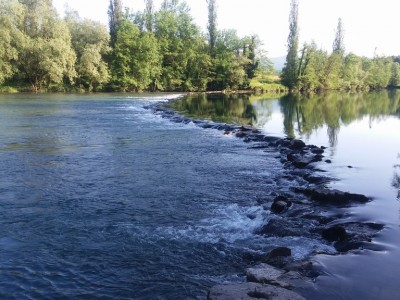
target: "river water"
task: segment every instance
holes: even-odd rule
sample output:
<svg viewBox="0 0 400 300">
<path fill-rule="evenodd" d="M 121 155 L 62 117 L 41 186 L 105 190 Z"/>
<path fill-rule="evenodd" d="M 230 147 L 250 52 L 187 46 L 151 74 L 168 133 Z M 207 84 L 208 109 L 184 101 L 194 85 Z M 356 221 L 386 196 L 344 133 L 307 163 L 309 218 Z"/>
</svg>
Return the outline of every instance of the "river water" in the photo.
<svg viewBox="0 0 400 300">
<path fill-rule="evenodd" d="M 276 246 L 290 246 L 295 258 L 300 259 L 316 251 L 335 254 L 334 248 L 323 240 L 294 237 L 262 237 L 253 233 L 272 215 L 257 203 L 257 197 L 287 189 L 297 183 L 282 180 L 284 171 L 275 152 L 251 149 L 241 140 L 213 129 L 202 129 L 193 124 L 174 123 L 155 114 L 147 107 L 179 95 L 130 95 L 126 94 L 94 95 L 19 95 L 0 95 L 0 299 L 43 299 L 66 298 L 101 299 L 205 299 L 210 286 L 225 282 L 244 281 L 243 269 L 249 265 L 249 254 L 264 253 Z M 376 94 L 338 95 L 306 98 L 286 97 L 279 99 L 249 96 L 194 96 L 175 102 L 175 108 L 188 115 L 232 123 L 252 123 L 267 134 L 279 136 L 297 136 L 312 144 L 328 146 L 327 155 L 333 164 L 321 163 L 321 167 L 338 179 L 330 184 L 335 188 L 365 194 L 375 199 L 366 205 L 347 208 L 346 213 L 349 219 L 368 220 L 385 224 L 385 228 L 374 241 L 386 250 L 377 252 L 365 251 L 343 256 L 320 255 L 315 258 L 326 272 L 317 279 L 314 288 L 302 292 L 311 299 L 396 299 L 400 292 L 396 279 L 400 269 L 399 254 L 399 189 L 400 139 L 396 138 L 400 127 L 400 93 L 385 93 Z"/>
</svg>

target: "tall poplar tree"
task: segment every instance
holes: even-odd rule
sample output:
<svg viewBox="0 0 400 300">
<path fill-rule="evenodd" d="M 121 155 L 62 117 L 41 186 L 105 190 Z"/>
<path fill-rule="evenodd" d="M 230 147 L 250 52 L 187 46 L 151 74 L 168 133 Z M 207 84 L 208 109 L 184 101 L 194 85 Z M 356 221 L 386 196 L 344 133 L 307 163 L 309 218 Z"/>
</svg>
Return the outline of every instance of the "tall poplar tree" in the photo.
<svg viewBox="0 0 400 300">
<path fill-rule="evenodd" d="M 108 11 L 109 22 L 110 40 L 111 47 L 114 47 L 116 40 L 117 36 L 118 24 L 121 20 L 123 15 L 122 4 L 121 0 L 110 0 Z"/>
<path fill-rule="evenodd" d="M 145 27 L 148 32 L 153 32 L 154 14 L 154 5 L 153 0 L 144 0 L 145 2 L 146 9 L 145 10 Z"/>
<path fill-rule="evenodd" d="M 340 17 L 338 20 L 338 23 L 336 31 L 335 39 L 333 43 L 333 52 L 339 52 L 343 54 L 344 54 L 345 49 L 344 42 L 344 30 L 342 20 Z"/>
<path fill-rule="evenodd" d="M 282 83 L 291 89 L 295 87 L 298 81 L 298 54 L 299 40 L 298 17 L 298 0 L 291 0 L 291 9 L 289 19 L 289 27 L 288 46 L 287 44 L 288 51 L 286 59 L 286 64 L 282 71 Z"/>
<path fill-rule="evenodd" d="M 216 0 L 207 0 L 208 6 L 208 27 L 207 25 L 208 32 L 209 44 L 211 56 L 214 57 L 215 55 L 215 47 L 217 36 L 217 9 Z"/>
</svg>

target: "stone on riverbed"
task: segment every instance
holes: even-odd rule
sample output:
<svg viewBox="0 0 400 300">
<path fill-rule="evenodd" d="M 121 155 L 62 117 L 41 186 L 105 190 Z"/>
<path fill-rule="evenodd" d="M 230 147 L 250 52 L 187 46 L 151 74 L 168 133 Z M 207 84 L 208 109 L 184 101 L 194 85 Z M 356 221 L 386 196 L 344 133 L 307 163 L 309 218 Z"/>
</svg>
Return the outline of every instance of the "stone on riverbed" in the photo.
<svg viewBox="0 0 400 300">
<path fill-rule="evenodd" d="M 294 139 L 290 141 L 289 148 L 294 150 L 298 150 L 302 149 L 307 146 L 306 145 L 302 140 L 300 140 Z"/>
<path fill-rule="evenodd" d="M 292 204 L 292 202 L 285 197 L 283 196 L 277 196 L 274 200 L 271 206 L 271 211 L 274 213 L 279 214 L 283 212 L 289 208 Z"/>
<path fill-rule="evenodd" d="M 247 268 L 246 271 L 247 281 L 261 283 L 266 284 L 270 284 L 286 288 L 291 286 L 287 283 L 279 280 L 280 277 L 285 274 L 285 271 L 276 268 L 272 266 L 267 264 L 261 263 L 251 268 Z"/>
<path fill-rule="evenodd" d="M 209 292 L 207 300 L 252 300 L 257 299 L 280 300 L 305 300 L 305 298 L 294 292 L 286 289 L 275 286 L 249 282 L 250 283 L 231 284 L 214 286 Z"/>
<path fill-rule="evenodd" d="M 337 241 L 343 241 L 346 239 L 347 235 L 345 228 L 337 225 L 332 227 L 324 229 L 322 232 L 322 237 L 326 240 L 330 242 Z"/>
<path fill-rule="evenodd" d="M 369 198 L 364 195 L 345 192 L 334 189 L 318 188 L 313 189 L 305 188 L 296 188 L 295 191 L 303 194 L 310 197 L 312 201 L 316 201 L 325 204 L 342 205 L 346 205 L 352 203 L 352 202 L 365 203 L 369 201 Z"/>
</svg>

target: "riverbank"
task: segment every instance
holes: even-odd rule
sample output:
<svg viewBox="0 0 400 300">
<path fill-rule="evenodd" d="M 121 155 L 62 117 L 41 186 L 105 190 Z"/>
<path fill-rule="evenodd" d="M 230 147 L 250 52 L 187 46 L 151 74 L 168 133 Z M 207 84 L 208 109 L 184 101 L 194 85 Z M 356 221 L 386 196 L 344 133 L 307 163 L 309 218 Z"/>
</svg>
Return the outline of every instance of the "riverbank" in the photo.
<svg viewBox="0 0 400 300">
<path fill-rule="evenodd" d="M 292 256 L 290 247 L 281 247 L 260 255 L 252 255 L 249 260 L 249 268 L 244 272 L 247 276 L 247 281 L 256 282 L 264 286 L 269 285 L 292 290 L 301 294 L 303 289 L 308 288 L 321 273 L 321 269 L 314 262 L 314 255 L 324 253 L 331 255 L 354 253 L 362 249 L 369 249 L 373 251 L 378 251 L 383 249 L 372 242 L 373 237 L 384 228 L 384 224 L 369 222 L 355 222 L 346 220 L 347 211 L 351 207 L 366 203 L 373 200 L 364 195 L 331 189 L 327 186 L 336 179 L 328 177 L 324 171 L 320 168 L 321 164 L 331 164 L 330 160 L 324 157 L 325 148 L 312 145 L 307 145 L 301 140 L 264 135 L 256 128 L 249 126 L 241 126 L 188 118 L 179 114 L 164 104 L 158 104 L 150 107 L 154 113 L 177 123 L 193 123 L 202 128 L 220 130 L 221 134 L 230 135 L 240 138 L 256 151 L 275 152 L 286 172 L 284 178 L 280 178 L 282 187 L 280 191 L 267 192 L 256 201 L 275 217 L 256 230 L 255 234 L 262 236 L 271 236 L 319 239 L 328 245 L 332 245 L 336 249 L 335 253 L 329 253 L 321 249 L 316 249 L 313 254 L 304 259 L 299 260 Z M 250 299 L 262 297 L 262 293 L 252 293 L 251 289 L 261 287 L 250 283 L 239 283 L 226 289 L 226 286 L 217 286 L 210 290 L 209 299 L 232 299 L 232 290 L 236 291 L 238 298 L 242 292 Z M 295 181 L 301 183 L 301 187 L 292 187 L 290 183 Z"/>
</svg>

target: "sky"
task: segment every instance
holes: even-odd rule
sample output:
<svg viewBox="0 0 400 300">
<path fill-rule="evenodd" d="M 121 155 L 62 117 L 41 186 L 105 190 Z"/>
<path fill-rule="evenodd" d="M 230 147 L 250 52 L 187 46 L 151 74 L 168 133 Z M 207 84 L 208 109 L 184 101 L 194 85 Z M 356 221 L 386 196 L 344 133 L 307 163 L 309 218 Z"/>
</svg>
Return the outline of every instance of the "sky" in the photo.
<svg viewBox="0 0 400 300">
<path fill-rule="evenodd" d="M 331 51 L 338 21 L 340 17 L 344 26 L 345 36 L 344 42 L 347 53 L 352 52 L 358 55 L 372 57 L 376 55 L 400 55 L 400 42 L 397 37 L 400 29 L 400 0 L 299 0 L 299 13 L 300 43 L 315 41 L 318 46 L 326 50 Z M 218 29 L 236 29 L 240 36 L 255 34 L 259 36 L 267 53 L 270 58 L 285 56 L 287 51 L 286 47 L 289 27 L 290 0 L 217 0 L 218 9 L 217 14 Z M 81 18 L 87 18 L 108 24 L 107 13 L 109 0 L 53 0 L 54 5 L 62 17 L 65 4 L 78 11 Z M 207 5 L 206 0 L 185 0 L 191 8 L 191 13 L 196 24 L 205 32 L 207 24 Z M 144 0 L 122 0 L 124 6 L 140 11 L 144 10 Z M 162 0 L 154 0 L 155 5 L 158 9 Z"/>
</svg>

